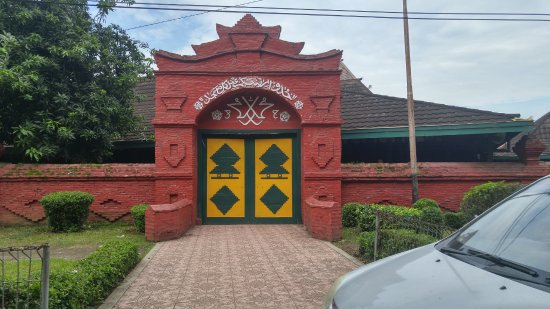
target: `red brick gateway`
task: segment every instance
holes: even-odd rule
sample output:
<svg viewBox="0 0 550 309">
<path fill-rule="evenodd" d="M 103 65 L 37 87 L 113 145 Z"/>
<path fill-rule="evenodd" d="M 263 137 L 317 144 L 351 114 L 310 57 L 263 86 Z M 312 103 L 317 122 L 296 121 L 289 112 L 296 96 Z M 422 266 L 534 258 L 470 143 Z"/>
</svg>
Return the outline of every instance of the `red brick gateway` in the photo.
<svg viewBox="0 0 550 309">
<path fill-rule="evenodd" d="M 342 164 L 341 67 L 342 50 L 332 50 L 316 55 L 300 55 L 304 43 L 288 42 L 280 39 L 281 26 L 263 27 L 252 15 L 246 15 L 232 27 L 215 25 L 220 39 L 194 46 L 196 55 L 184 56 L 162 51 L 156 52 L 154 133 L 155 137 L 155 164 L 56 165 L 0 164 L 0 224 L 23 224 L 42 221 L 45 214 L 37 201 L 47 193 L 64 190 L 83 190 L 96 196 L 91 208 L 90 220 L 129 220 L 129 208 L 138 203 L 152 204 L 146 214 L 146 238 L 157 241 L 177 238 L 195 224 L 222 224 L 303 223 L 313 237 L 329 240 L 339 239 L 341 232 L 341 204 L 351 201 L 410 205 L 409 169 L 407 164 L 368 163 Z M 523 143 L 523 162 L 420 163 L 420 196 L 434 198 L 447 210 L 457 210 L 462 194 L 471 186 L 490 180 L 531 181 L 550 172 L 550 164 L 538 161 L 538 156 L 544 149 L 533 140 Z"/>
</svg>

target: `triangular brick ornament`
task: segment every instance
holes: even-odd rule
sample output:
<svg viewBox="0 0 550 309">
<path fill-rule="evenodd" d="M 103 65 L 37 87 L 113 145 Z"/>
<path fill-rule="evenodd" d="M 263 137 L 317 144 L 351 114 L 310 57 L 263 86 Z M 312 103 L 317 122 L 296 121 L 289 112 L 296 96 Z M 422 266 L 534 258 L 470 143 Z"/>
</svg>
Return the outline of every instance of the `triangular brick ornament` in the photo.
<svg viewBox="0 0 550 309">
<path fill-rule="evenodd" d="M 163 97 L 162 96 L 161 101 L 165 107 L 166 111 L 173 112 L 180 112 L 182 111 L 182 107 L 188 97 L 184 96 L 182 97 Z"/>
<path fill-rule="evenodd" d="M 328 113 L 330 109 L 330 106 L 334 100 L 335 96 L 311 96 L 310 99 L 314 105 L 317 112 L 326 113 Z"/>
</svg>

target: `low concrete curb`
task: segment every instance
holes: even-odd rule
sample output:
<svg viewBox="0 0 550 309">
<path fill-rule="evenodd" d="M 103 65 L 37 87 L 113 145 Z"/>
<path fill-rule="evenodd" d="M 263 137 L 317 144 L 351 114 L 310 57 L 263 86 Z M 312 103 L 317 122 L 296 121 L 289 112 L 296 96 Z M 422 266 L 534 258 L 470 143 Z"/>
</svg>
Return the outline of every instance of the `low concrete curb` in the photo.
<svg viewBox="0 0 550 309">
<path fill-rule="evenodd" d="M 336 246 L 330 242 L 326 242 L 327 246 L 328 246 L 332 249 L 340 254 L 358 266 L 363 266 L 364 264 L 364 263 L 349 254 Z"/>
<path fill-rule="evenodd" d="M 98 309 L 111 309 L 117 304 L 119 300 L 124 294 L 133 282 L 139 275 L 156 254 L 159 250 L 162 247 L 163 243 L 156 243 L 155 245 L 148 253 L 129 274 L 123 281 L 108 297 L 104 302 Z"/>
</svg>

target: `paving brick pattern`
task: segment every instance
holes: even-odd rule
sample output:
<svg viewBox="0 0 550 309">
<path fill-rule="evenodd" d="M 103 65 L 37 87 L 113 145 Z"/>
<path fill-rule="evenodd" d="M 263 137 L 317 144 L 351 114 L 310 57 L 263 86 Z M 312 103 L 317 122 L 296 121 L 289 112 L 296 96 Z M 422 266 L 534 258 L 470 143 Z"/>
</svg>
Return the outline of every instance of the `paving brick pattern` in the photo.
<svg viewBox="0 0 550 309">
<path fill-rule="evenodd" d="M 205 225 L 193 228 L 180 239 L 161 243 L 158 251 L 143 270 L 132 283 L 114 307 L 119 309 L 134 308 L 320 308 L 325 294 L 334 280 L 343 274 L 357 267 L 355 263 L 338 252 L 326 242 L 311 238 L 300 225 Z"/>
</svg>

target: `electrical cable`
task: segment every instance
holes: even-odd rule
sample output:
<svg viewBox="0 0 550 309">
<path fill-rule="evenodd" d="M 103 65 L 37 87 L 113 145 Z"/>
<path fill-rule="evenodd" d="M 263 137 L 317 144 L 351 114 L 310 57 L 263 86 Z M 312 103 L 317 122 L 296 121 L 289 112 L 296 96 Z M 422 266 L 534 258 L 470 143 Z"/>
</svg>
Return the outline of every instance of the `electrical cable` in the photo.
<svg viewBox="0 0 550 309">
<path fill-rule="evenodd" d="M 366 18 L 371 19 L 392 19 L 401 20 L 405 17 L 399 16 L 367 15 L 349 14 L 334 14 L 312 13 L 280 12 L 272 12 L 243 10 L 250 8 L 243 6 L 241 10 L 227 10 L 224 5 L 223 7 L 215 10 L 211 9 L 185 8 L 140 6 L 133 5 L 131 6 L 114 6 L 113 9 L 135 9 L 159 11 L 186 11 L 201 12 L 195 14 L 189 15 L 174 19 L 175 20 L 212 12 L 223 13 L 236 13 L 240 14 L 247 13 L 273 15 L 302 16 L 331 17 Z M 448 21 L 490 21 L 535 22 L 550 22 L 550 19 L 532 18 L 479 18 L 457 17 L 420 17 L 410 16 L 406 19 L 413 20 Z M 451 13 L 419 12 L 425 14 L 469 14 L 473 15 L 486 14 L 507 14 L 518 15 L 535 14 L 533 13 L 481 13 L 477 12 L 469 13 Z M 82 4 L 63 2 L 31 1 L 19 0 L 25 2 L 44 3 L 62 5 L 82 5 Z M 88 3 L 85 5 L 97 7 L 101 5 L 95 4 Z M 135 29 L 147 26 L 143 25 L 127 29 L 128 30 Z M 170 21 L 172 20 L 166 20 L 151 24 L 156 24 Z M 357 10 L 344 10 L 351 12 L 361 12 Z M 307 9 L 318 11 L 324 9 Z M 538 16 L 546 16 L 550 14 L 540 13 L 545 15 Z M 250 1 L 257 2 L 262 0 Z M 232 8 L 238 8 L 237 5 Z M 380 13 L 385 11 L 376 11 Z"/>
<path fill-rule="evenodd" d="M 150 26 L 168 22 L 178 20 L 184 19 L 196 16 L 206 14 L 211 12 L 199 12 L 201 13 L 191 14 L 187 15 L 176 18 L 169 19 L 143 25 L 132 27 L 125 29 L 126 31 L 131 30 L 137 29 Z M 253 1 L 247 2 L 240 4 L 232 6 L 227 6 L 227 8 L 238 7 L 240 7 L 249 4 L 259 2 L 264 0 L 255 0 Z M 216 11 L 221 11 L 225 9 L 226 8 L 221 8 Z"/>
<path fill-rule="evenodd" d="M 129 7 L 118 7 L 117 5 L 116 9 L 133 9 L 154 10 L 177 11 L 191 11 L 208 12 L 231 13 L 237 13 L 241 14 L 246 13 L 256 14 L 273 15 L 304 16 L 331 17 L 344 17 L 359 18 L 382 19 L 395 19 L 402 20 L 404 17 L 392 16 L 360 15 L 344 14 L 331 14 L 309 13 L 276 12 L 252 11 L 248 10 L 224 10 L 198 9 L 170 8 L 146 7 L 133 6 Z M 452 21 L 503 21 L 526 22 L 550 22 L 550 19 L 528 18 L 465 18 L 431 17 L 409 17 L 406 19 L 413 20 Z M 246 9 L 247 7 L 242 8 Z"/>
<path fill-rule="evenodd" d="M 246 8 L 251 9 L 279 10 L 298 11 L 336 12 L 363 13 L 395 14 L 403 15 L 403 11 L 392 11 L 370 10 L 333 9 L 300 8 L 292 7 L 280 7 L 258 6 L 246 6 Z M 550 13 L 516 13 L 504 12 L 500 13 L 496 12 L 419 12 L 409 11 L 408 15 L 476 15 L 499 16 L 550 16 Z M 136 2 L 133 4 L 142 5 L 172 6 L 179 7 L 196 7 L 219 8 L 231 8 L 236 6 L 222 5 L 190 4 L 166 3 L 141 2 Z M 98 2 L 98 0 L 93 0 L 92 2 Z M 119 4 L 124 2 L 115 2 Z"/>
</svg>

